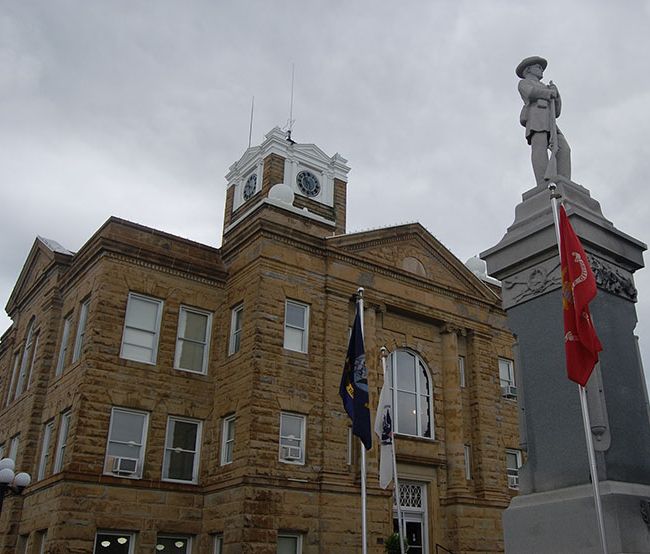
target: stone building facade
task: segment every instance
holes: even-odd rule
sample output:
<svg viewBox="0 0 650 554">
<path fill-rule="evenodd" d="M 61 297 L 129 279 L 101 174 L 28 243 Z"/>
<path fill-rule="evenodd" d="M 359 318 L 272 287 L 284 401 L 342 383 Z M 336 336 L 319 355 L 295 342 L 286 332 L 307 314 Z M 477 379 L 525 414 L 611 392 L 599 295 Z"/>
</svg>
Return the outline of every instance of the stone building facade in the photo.
<svg viewBox="0 0 650 554">
<path fill-rule="evenodd" d="M 372 405 L 376 405 L 383 378 L 379 356 L 382 345 L 390 351 L 387 377 L 393 384 L 398 474 L 412 552 L 502 553 L 501 513 L 515 493 L 520 462 L 512 336 L 506 327 L 497 287 L 478 278 L 418 223 L 346 235 L 347 160 L 328 156 L 314 145 L 293 143 L 275 128 L 260 146 L 249 149 L 229 171 L 222 247 L 217 249 L 112 217 L 74 254 L 51 240 L 37 238 L 6 306 L 13 323 L 0 342 L 0 455 L 14 457 L 18 469 L 32 473 L 33 483 L 19 496 L 6 496 L 0 517 L 0 553 L 125 553 L 164 552 L 204 554 L 360 553 L 360 455 L 338 393 L 357 288 L 364 287 L 366 352 Z M 368 553 L 380 554 L 394 524 L 392 493 L 377 486 L 378 448 L 367 453 L 368 495 Z"/>
</svg>

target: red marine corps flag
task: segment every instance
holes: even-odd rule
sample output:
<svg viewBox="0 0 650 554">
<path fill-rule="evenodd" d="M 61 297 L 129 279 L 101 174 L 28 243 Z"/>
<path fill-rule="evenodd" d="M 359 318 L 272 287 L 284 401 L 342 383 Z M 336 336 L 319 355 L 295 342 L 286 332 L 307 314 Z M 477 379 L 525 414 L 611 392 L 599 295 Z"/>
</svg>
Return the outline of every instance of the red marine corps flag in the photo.
<svg viewBox="0 0 650 554">
<path fill-rule="evenodd" d="M 582 386 L 585 386 L 598 359 L 598 353 L 603 349 L 596 334 L 587 304 L 596 296 L 596 282 L 584 250 L 569 221 L 563 206 L 560 206 L 560 250 L 562 281 L 562 292 L 565 338 L 565 347 L 568 378 Z"/>
</svg>

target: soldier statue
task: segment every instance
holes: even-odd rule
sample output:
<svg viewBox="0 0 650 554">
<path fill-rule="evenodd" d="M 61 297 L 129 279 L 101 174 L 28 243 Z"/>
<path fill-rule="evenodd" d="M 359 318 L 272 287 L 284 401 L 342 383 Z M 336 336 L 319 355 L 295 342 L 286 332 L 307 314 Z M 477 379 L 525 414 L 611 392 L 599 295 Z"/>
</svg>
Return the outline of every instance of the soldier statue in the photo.
<svg viewBox="0 0 650 554">
<path fill-rule="evenodd" d="M 554 180 L 559 176 L 571 180 L 571 167 L 570 148 L 564 136 L 557 127 L 555 121 L 561 112 L 561 98 L 558 90 L 551 80 L 547 86 L 541 81 L 543 73 L 547 66 L 547 60 L 537 56 L 525 58 L 517 67 L 515 72 L 521 80 L 518 85 L 518 89 L 524 103 L 520 116 L 520 124 L 526 128 L 526 140 L 531 146 L 531 156 L 534 173 L 537 185 L 545 185 L 545 181 Z M 550 148 L 551 156 L 550 161 L 548 153 Z"/>
</svg>

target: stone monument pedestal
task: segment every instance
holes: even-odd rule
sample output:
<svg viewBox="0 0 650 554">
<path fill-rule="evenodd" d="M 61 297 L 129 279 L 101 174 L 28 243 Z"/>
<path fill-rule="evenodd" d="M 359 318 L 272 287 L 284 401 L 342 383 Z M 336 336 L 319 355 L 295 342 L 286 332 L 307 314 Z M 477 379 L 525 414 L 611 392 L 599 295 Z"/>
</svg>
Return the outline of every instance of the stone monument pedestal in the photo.
<svg viewBox="0 0 650 554">
<path fill-rule="evenodd" d="M 520 414 L 521 445 L 526 461 L 520 471 L 520 495 L 513 500 L 503 516 L 506 554 L 583 554 L 601 552 L 577 385 L 566 377 L 560 267 L 549 192 L 545 187 L 537 186 L 522 195 L 522 202 L 515 208 L 515 220 L 499 243 L 481 254 L 490 275 L 502 281 L 503 308 L 507 311 L 509 326 L 518 338 L 518 355 L 515 366 Z M 636 325 L 634 271 L 642 267 L 645 244 L 616 229 L 603 215 L 599 203 L 591 197 L 587 189 L 571 181 L 560 181 L 558 185 L 567 214 L 589 257 L 598 287 L 598 294 L 590 306 L 595 328 L 604 347 L 587 387 L 587 394 L 610 553 L 650 553 L 650 529 L 642 512 L 645 501 L 650 502 L 650 416 L 646 387 L 634 329 Z"/>
</svg>

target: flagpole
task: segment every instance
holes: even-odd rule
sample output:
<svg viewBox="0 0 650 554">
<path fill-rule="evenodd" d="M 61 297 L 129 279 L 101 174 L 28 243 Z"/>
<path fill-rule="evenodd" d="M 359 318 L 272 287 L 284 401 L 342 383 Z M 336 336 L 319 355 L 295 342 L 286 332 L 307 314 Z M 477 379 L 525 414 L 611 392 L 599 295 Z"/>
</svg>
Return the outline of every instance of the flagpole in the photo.
<svg viewBox="0 0 650 554">
<path fill-rule="evenodd" d="M 404 543 L 405 533 L 404 524 L 401 507 L 400 493 L 397 469 L 395 449 L 395 443 L 394 432 L 393 430 L 392 443 L 392 462 L 393 466 L 394 494 L 395 502 L 397 509 L 399 535 L 400 553 L 405 554 L 404 549 Z M 381 360 L 384 379 L 384 387 L 386 383 L 386 359 L 388 355 L 388 350 L 382 345 L 381 352 Z M 391 413 L 394 414 L 393 403 L 393 397 L 391 392 Z"/>
<path fill-rule="evenodd" d="M 596 461 L 589 414 L 586 397 L 586 393 L 585 389 L 582 385 L 578 384 L 579 395 L 585 436 L 587 447 L 591 478 L 594 496 L 594 501 L 599 529 L 600 541 L 603 553 L 607 554 L 607 547 L 604 521 L 597 469 Z M 559 254 L 561 258 L 561 241 L 559 228 L 558 207 L 558 202 L 562 195 L 557 192 L 557 188 L 556 184 L 551 182 L 548 187 L 551 194 L 551 203 Z"/>
<path fill-rule="evenodd" d="M 362 554 L 367 554 L 367 524 L 366 513 L 367 509 L 366 494 L 366 453 L 364 444 L 360 440 L 361 444 L 361 498 L 362 520 Z M 361 326 L 361 335 L 364 336 L 364 320 L 363 287 L 359 287 L 357 291 L 357 310 L 359 314 Z"/>
</svg>

